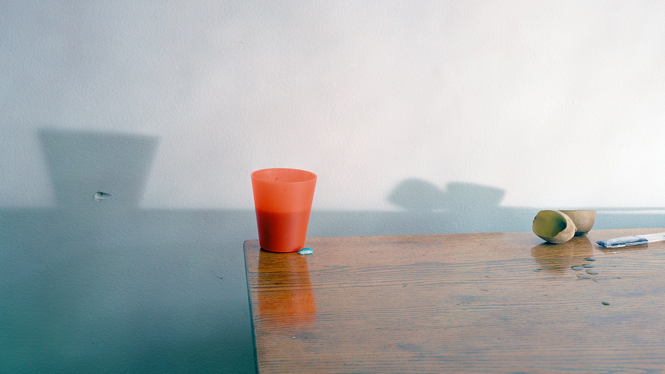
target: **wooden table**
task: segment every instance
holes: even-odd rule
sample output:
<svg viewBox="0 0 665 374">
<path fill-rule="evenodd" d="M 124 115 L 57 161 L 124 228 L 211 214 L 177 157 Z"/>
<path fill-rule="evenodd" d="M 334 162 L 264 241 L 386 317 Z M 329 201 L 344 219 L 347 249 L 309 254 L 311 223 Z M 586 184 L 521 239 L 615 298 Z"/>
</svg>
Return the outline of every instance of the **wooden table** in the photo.
<svg viewBox="0 0 665 374">
<path fill-rule="evenodd" d="M 279 254 L 260 250 L 256 239 L 244 242 L 246 265 L 257 360 L 260 373 L 378 373 L 499 372 L 665 372 L 665 246 L 664 242 L 613 250 L 601 249 L 594 242 L 613 237 L 660 232 L 665 229 L 596 230 L 561 245 L 545 244 L 531 232 L 362 237 L 310 238 L 306 245 L 314 250 L 313 255 Z M 595 267 L 575 271 L 572 266 L 585 264 Z"/>
</svg>

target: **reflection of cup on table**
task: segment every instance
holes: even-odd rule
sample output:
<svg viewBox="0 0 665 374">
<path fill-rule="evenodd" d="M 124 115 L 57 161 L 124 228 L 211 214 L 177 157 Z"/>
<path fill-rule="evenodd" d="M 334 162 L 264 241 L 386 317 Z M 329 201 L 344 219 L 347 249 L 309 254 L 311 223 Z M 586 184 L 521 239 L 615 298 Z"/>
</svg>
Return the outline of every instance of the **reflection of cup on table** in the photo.
<svg viewBox="0 0 665 374">
<path fill-rule="evenodd" d="M 262 249 L 274 252 L 296 252 L 304 247 L 317 176 L 313 173 L 304 170 L 281 168 L 274 168 L 255 171 L 251 175 L 260 245 Z"/>
<path fill-rule="evenodd" d="M 308 270 L 307 257 L 296 254 L 280 254 L 261 251 L 259 255 L 258 276 L 258 308 L 260 317 L 267 322 L 266 327 L 296 333 L 306 332 L 316 320 L 316 305 Z"/>
</svg>

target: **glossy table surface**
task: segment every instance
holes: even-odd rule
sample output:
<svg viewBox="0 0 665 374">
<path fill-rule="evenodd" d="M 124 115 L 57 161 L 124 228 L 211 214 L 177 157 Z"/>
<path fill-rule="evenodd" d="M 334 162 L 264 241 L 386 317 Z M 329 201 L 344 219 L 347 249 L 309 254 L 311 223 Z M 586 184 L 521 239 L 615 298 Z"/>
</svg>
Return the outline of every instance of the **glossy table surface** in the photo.
<svg viewBox="0 0 665 374">
<path fill-rule="evenodd" d="M 309 238 L 306 245 L 314 250 L 312 255 L 270 253 L 259 249 L 258 240 L 246 241 L 244 250 L 257 360 L 260 373 L 426 373 L 449 372 L 660 372 L 665 370 L 665 246 L 663 242 L 612 250 L 599 248 L 594 242 L 613 237 L 661 232 L 665 229 L 595 230 L 561 245 L 546 244 L 531 232 L 359 237 Z M 592 267 L 576 270 L 571 267 L 585 264 Z"/>
</svg>

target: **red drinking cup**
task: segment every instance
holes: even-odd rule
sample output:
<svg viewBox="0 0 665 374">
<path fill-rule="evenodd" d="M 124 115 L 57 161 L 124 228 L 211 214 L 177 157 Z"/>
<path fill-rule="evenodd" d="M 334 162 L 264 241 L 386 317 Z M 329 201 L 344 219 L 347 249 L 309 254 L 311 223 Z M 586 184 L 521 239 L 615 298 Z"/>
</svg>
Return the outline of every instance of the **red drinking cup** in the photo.
<svg viewBox="0 0 665 374">
<path fill-rule="evenodd" d="M 303 170 L 283 168 L 272 168 L 254 171 L 251 175 L 260 247 L 265 250 L 273 252 L 296 252 L 304 247 L 317 176 L 313 173 Z"/>
</svg>

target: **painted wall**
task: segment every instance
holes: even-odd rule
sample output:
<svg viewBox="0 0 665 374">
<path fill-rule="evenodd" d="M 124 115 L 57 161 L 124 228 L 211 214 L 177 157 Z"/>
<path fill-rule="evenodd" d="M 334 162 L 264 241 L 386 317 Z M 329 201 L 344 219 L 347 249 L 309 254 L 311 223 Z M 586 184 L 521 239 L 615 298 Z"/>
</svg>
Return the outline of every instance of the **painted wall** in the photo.
<svg viewBox="0 0 665 374">
<path fill-rule="evenodd" d="M 0 371 L 43 371 L 252 372 L 253 362 L 241 242 L 256 237 L 249 173 L 264 167 L 296 167 L 319 174 L 309 236 L 375 235 L 528 230 L 537 210 L 549 208 L 598 208 L 597 228 L 664 227 L 665 204 L 660 171 L 665 154 L 665 23 L 665 3 L 652 1 L 562 2 L 508 1 L 335 2 L 179 1 L 49 2 L 4 0 L 0 8 Z M 111 195 L 100 202 L 92 199 L 97 190 Z"/>
</svg>

